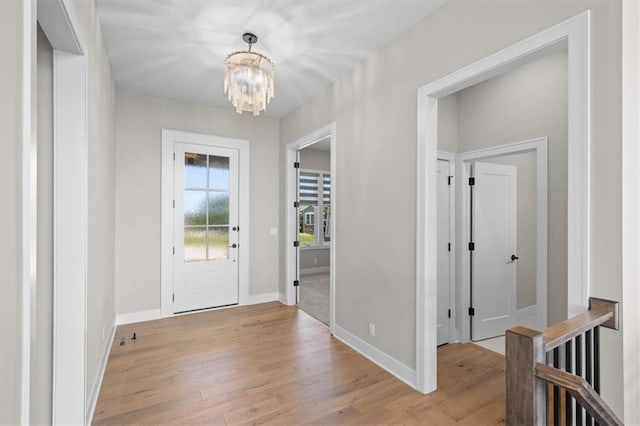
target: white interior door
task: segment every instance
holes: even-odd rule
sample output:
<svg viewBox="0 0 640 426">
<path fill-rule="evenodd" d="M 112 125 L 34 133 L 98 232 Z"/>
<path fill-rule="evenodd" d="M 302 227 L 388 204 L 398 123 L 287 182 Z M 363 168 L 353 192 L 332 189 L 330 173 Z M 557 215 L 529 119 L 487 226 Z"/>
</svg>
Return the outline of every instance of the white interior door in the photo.
<svg viewBox="0 0 640 426">
<path fill-rule="evenodd" d="M 472 341 L 480 340 L 502 335 L 515 324 L 517 276 L 517 262 L 511 256 L 516 256 L 517 196 L 517 168 L 513 166 L 476 162 L 473 168 L 475 184 L 472 188 L 472 240 L 476 246 L 472 252 L 471 283 L 472 305 L 474 309 L 472 320 Z"/>
<path fill-rule="evenodd" d="M 237 304 L 239 300 L 238 269 L 239 220 L 238 211 L 239 186 L 238 165 L 238 151 L 234 149 L 182 143 L 175 143 L 174 193 L 175 197 L 174 230 L 174 288 L 173 313 Z"/>
<path fill-rule="evenodd" d="M 446 161 L 438 160 L 437 174 L 438 176 L 438 199 L 437 222 L 438 226 L 437 277 L 437 344 L 441 345 L 450 341 L 450 291 L 451 281 L 450 220 L 450 207 L 451 187 L 449 184 L 449 163 Z"/>
</svg>

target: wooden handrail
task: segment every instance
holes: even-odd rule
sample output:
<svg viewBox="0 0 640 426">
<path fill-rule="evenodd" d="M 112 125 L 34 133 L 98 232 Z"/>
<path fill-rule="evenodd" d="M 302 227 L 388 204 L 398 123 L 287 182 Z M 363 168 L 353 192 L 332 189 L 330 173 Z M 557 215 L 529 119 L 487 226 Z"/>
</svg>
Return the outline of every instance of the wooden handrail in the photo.
<svg viewBox="0 0 640 426">
<path fill-rule="evenodd" d="M 584 408 L 600 425 L 623 426 L 622 422 L 609 407 L 599 394 L 597 394 L 585 379 L 538 362 L 536 366 L 536 377 L 546 382 L 564 389 Z"/>
<path fill-rule="evenodd" d="M 590 330 L 605 323 L 613 316 L 613 312 L 602 310 L 590 310 L 565 321 L 559 323 L 546 329 L 543 333 L 545 338 L 545 351 L 547 352 L 569 341 L 588 330 Z"/>
<path fill-rule="evenodd" d="M 543 332 L 545 339 L 545 351 L 549 351 L 571 340 L 586 331 L 601 325 L 609 328 L 618 329 L 617 302 L 610 301 L 596 298 L 590 298 L 590 310 L 548 328 Z"/>
</svg>

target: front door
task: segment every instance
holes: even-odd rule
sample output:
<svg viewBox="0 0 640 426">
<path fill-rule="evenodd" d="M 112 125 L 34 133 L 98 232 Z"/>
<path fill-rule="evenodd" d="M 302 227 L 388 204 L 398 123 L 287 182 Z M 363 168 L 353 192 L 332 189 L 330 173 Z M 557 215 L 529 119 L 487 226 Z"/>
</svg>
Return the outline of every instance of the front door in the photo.
<svg viewBox="0 0 640 426">
<path fill-rule="evenodd" d="M 517 212 L 517 170 L 515 166 L 476 162 L 473 168 L 475 180 L 472 190 L 472 239 L 474 246 L 472 253 L 471 281 L 472 305 L 474 309 L 472 320 L 472 340 L 476 341 L 505 334 L 505 331 L 515 325 L 517 274 L 516 238 Z"/>
<path fill-rule="evenodd" d="M 238 151 L 233 149 L 182 143 L 175 143 L 174 190 L 175 194 L 174 225 L 174 298 L 173 309 L 174 313 L 238 304 L 239 300 L 238 264 L 238 242 L 239 224 L 238 207 L 239 190 L 238 167 Z"/>
</svg>

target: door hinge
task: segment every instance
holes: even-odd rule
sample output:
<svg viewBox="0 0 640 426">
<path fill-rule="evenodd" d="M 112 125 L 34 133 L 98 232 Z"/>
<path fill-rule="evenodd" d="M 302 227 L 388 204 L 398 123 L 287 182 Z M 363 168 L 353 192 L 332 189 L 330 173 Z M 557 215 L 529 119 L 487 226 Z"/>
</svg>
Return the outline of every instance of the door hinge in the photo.
<svg viewBox="0 0 640 426">
<path fill-rule="evenodd" d="M 448 309 L 448 318 L 451 318 L 451 309 Z"/>
<path fill-rule="evenodd" d="M 294 280 L 293 282 L 293 286 L 295 287 L 299 286 L 299 280 Z"/>
<path fill-rule="evenodd" d="M 469 186 L 474 186 L 475 184 L 475 177 L 469 177 Z"/>
<path fill-rule="evenodd" d="M 293 244 L 294 247 L 299 247 L 299 241 L 294 241 Z"/>
<path fill-rule="evenodd" d="M 173 293 L 172 296 L 172 301 L 175 302 L 175 293 Z"/>
<path fill-rule="evenodd" d="M 175 153 L 173 153 L 173 159 L 175 162 L 176 157 Z"/>
<path fill-rule="evenodd" d="M 175 200 L 173 200 L 173 208 L 175 208 Z"/>
<path fill-rule="evenodd" d="M 294 168 L 298 169 L 299 167 L 300 169 L 300 163 L 298 162 L 294 162 Z"/>
<path fill-rule="evenodd" d="M 295 208 L 298 208 L 300 205 L 298 201 L 296 201 L 293 203 L 293 207 Z"/>
<path fill-rule="evenodd" d="M 470 316 L 474 316 L 475 314 L 475 309 L 473 307 L 469 307 L 468 310 L 469 317 Z"/>
<path fill-rule="evenodd" d="M 449 241 L 448 246 L 448 251 L 451 252 L 451 244 Z"/>
<path fill-rule="evenodd" d="M 475 249 L 475 243 L 473 242 L 469 242 L 468 247 L 469 251 L 474 251 Z"/>
<path fill-rule="evenodd" d="M 451 185 L 451 183 L 453 176 L 448 176 L 448 185 Z"/>
<path fill-rule="evenodd" d="M 175 245 L 172 249 L 174 256 L 175 254 Z"/>
</svg>

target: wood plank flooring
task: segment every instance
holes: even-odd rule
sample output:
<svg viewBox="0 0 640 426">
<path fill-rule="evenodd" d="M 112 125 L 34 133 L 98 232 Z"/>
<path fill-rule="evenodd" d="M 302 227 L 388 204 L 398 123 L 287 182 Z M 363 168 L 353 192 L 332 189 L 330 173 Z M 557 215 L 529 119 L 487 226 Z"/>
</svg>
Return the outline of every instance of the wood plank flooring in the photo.
<svg viewBox="0 0 640 426">
<path fill-rule="evenodd" d="M 366 425 L 379 424 L 488 425 L 504 423 L 504 360 L 500 355 L 471 344 L 446 345 L 438 349 L 438 391 L 428 395 L 422 395 L 332 337 L 323 325 L 295 307 L 287 307 L 276 302 L 208 312 L 118 327 L 94 416 L 94 424 L 198 424 L 226 425 L 267 423 L 282 425 L 313 424 L 339 425 L 353 424 Z M 130 339 L 135 331 L 137 340 Z"/>
</svg>

